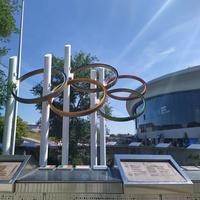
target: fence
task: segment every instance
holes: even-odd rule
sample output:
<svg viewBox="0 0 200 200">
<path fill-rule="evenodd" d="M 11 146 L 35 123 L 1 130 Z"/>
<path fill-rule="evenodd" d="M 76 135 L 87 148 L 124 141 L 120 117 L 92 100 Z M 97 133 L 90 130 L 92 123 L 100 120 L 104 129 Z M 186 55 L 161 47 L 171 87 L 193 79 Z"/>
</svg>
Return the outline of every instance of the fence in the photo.
<svg viewBox="0 0 200 200">
<path fill-rule="evenodd" d="M 130 147 L 126 145 L 116 145 L 112 146 L 107 146 L 106 149 L 106 162 L 108 166 L 112 166 L 114 163 L 114 155 L 117 154 L 138 154 L 159 155 L 171 155 L 174 159 L 180 166 L 189 165 L 196 165 L 194 166 L 200 165 L 200 151 L 197 149 L 190 149 L 174 147 L 163 148 L 151 147 L 140 146 L 138 147 Z M 61 164 L 61 157 L 62 147 L 51 147 L 50 145 L 48 153 L 48 164 L 52 164 L 57 165 Z M 39 155 L 40 147 L 16 147 L 15 154 L 16 154 L 22 155 L 20 154 L 32 155 L 38 162 L 39 160 Z M 90 147 L 88 146 L 80 146 L 82 147 L 78 147 L 79 151 L 86 150 L 90 155 Z M 89 165 L 90 163 L 90 158 L 85 158 L 83 161 L 84 164 Z M 98 149 L 98 158 L 100 157 L 99 154 L 99 146 Z"/>
</svg>

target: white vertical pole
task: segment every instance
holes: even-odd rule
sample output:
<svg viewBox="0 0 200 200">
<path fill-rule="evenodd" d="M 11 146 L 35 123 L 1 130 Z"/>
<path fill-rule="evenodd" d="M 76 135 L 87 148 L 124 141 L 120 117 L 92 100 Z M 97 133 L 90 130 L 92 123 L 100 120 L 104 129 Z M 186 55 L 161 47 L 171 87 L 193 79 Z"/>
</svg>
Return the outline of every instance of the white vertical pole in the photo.
<svg viewBox="0 0 200 200">
<path fill-rule="evenodd" d="M 68 165 L 69 159 L 69 117 L 63 117 L 62 135 L 62 165 Z M 64 71 L 67 77 L 68 80 L 70 76 L 71 58 L 71 45 L 65 45 L 65 54 L 64 67 Z M 65 88 L 64 92 L 63 101 L 63 111 L 69 112 L 70 94 L 70 87 L 69 85 Z"/>
<path fill-rule="evenodd" d="M 6 103 L 5 116 L 4 124 L 3 139 L 3 143 L 2 147 L 3 153 L 1 154 L 6 155 L 10 155 L 10 150 L 12 126 L 13 113 L 14 103 L 14 99 L 12 95 L 11 95 L 9 90 L 9 86 L 8 85 L 7 94 L 10 94 Z M 16 74 L 17 62 L 17 57 L 15 56 L 13 57 L 11 57 L 9 61 L 9 69 L 8 80 L 8 84 L 15 83 L 16 83 L 16 78 L 14 74 Z"/>
<path fill-rule="evenodd" d="M 17 78 L 18 80 L 20 76 L 21 66 L 22 49 L 23 30 L 24 13 L 24 0 L 22 0 L 21 12 L 20 29 L 19 47 L 18 51 L 18 55 L 17 72 Z M 18 101 L 14 100 L 14 107 L 12 127 L 11 140 L 11 147 L 10 151 L 11 155 L 14 155 L 15 149 L 15 145 L 16 131 L 17 123 L 18 107 Z M 19 86 L 17 91 L 16 92 L 17 97 L 19 94 Z"/>
<path fill-rule="evenodd" d="M 105 125 L 105 119 L 104 117 L 100 115 L 100 165 L 104 165 L 105 167 L 106 163 L 106 143 L 105 138 L 106 134 Z M 105 76 L 105 72 L 104 68 L 100 68 L 99 71 L 100 72 L 99 77 L 99 81 L 103 84 Z M 104 104 L 100 109 L 101 109 L 102 112 L 104 112 L 105 108 Z"/>
<path fill-rule="evenodd" d="M 47 165 L 48 153 L 48 144 L 49 126 L 49 121 L 50 107 L 47 100 L 46 102 L 42 102 L 42 115 L 41 128 L 41 132 L 40 151 L 40 155 L 39 162 L 40 166 L 43 165 Z M 43 92 L 43 96 L 49 94 L 51 91 L 50 85 L 51 83 L 51 71 L 52 59 L 52 55 L 50 54 L 46 54 L 44 60 L 44 75 Z"/>
<path fill-rule="evenodd" d="M 92 166 L 97 165 L 97 120 L 96 118 L 97 112 L 92 112 L 94 113 L 90 114 L 90 134 L 91 140 L 90 144 L 91 148 L 91 167 L 94 167 Z M 96 103 L 96 93 L 91 93 L 90 96 L 90 107 L 94 107 Z M 91 70 L 91 76 L 90 74 L 91 79 L 97 80 L 96 79 L 96 70 Z M 91 84 L 91 88 L 96 88 L 96 86 L 95 84 Z"/>
</svg>

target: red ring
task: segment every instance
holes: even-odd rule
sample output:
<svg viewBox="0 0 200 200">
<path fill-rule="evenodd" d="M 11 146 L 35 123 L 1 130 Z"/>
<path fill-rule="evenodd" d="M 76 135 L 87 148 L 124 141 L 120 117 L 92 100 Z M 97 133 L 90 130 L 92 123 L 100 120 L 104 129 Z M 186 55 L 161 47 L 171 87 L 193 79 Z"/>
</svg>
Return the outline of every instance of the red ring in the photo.
<svg viewBox="0 0 200 200">
<path fill-rule="evenodd" d="M 119 74 L 118 79 L 123 78 L 129 78 L 137 80 L 141 82 L 144 86 L 144 88 L 142 92 L 141 91 L 141 95 L 144 95 L 147 89 L 147 83 L 142 79 L 136 76 L 130 75 L 120 75 Z M 114 99 L 119 100 L 125 100 L 125 101 L 129 100 L 133 100 L 139 98 L 136 96 L 122 97 L 114 95 L 110 93 L 110 94 L 108 93 L 107 95 Z M 106 81 L 106 84 L 109 84 L 113 79 L 113 77 L 111 78 Z"/>
</svg>

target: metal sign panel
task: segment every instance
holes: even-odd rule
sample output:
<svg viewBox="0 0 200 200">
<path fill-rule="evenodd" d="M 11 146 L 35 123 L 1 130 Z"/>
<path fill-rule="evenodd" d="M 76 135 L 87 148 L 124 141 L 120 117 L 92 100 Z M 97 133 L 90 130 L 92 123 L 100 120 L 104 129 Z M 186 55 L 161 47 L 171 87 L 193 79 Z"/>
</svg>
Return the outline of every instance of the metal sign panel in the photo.
<svg viewBox="0 0 200 200">
<path fill-rule="evenodd" d="M 7 181 L 9 182 L 13 177 L 15 173 L 21 164 L 21 162 L 0 162 L 0 181 Z"/>
<path fill-rule="evenodd" d="M 33 169 L 32 165 L 33 166 L 37 166 L 36 165 L 31 159 L 31 156 L 21 156 L 23 155 L 15 156 L 16 155 L 11 156 L 7 155 L 3 156 L 4 155 L 0 156 L 0 192 L 14 192 L 14 184 L 16 180 L 19 176 L 24 174 L 27 170 Z"/>
<path fill-rule="evenodd" d="M 119 154 L 115 156 L 115 160 L 120 172 L 123 181 L 125 193 L 135 192 L 141 193 L 145 188 L 145 192 L 154 193 L 154 195 L 156 190 L 159 193 L 166 193 L 189 192 L 193 192 L 192 181 L 188 177 L 178 165 L 172 157 L 168 155 L 127 155 Z"/>
<path fill-rule="evenodd" d="M 124 173 L 128 182 L 135 182 L 133 181 L 137 180 L 137 182 L 186 182 L 186 181 L 172 166 L 169 162 L 145 162 L 147 161 L 142 162 L 138 162 L 122 161 L 121 163 Z"/>
</svg>

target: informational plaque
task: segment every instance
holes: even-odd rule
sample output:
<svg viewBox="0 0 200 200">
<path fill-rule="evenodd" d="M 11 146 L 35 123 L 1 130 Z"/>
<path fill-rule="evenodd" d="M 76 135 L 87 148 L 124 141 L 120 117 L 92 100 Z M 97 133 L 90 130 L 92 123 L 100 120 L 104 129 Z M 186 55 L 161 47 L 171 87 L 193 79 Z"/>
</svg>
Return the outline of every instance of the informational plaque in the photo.
<svg viewBox="0 0 200 200">
<path fill-rule="evenodd" d="M 156 162 L 158 161 L 152 162 L 151 161 L 145 162 L 125 161 L 121 161 L 121 165 L 123 169 L 126 179 L 130 182 L 186 182 L 186 181 L 183 177 L 170 163 L 171 162 Z"/>
<path fill-rule="evenodd" d="M 0 162 L 0 181 L 10 181 L 13 177 L 15 173 L 18 169 L 21 164 L 21 162 Z"/>
<path fill-rule="evenodd" d="M 172 157 L 169 155 L 156 155 L 124 154 L 115 154 L 115 165 L 118 167 L 123 183 L 124 194 L 143 194 L 144 192 L 147 194 L 158 194 L 185 193 L 189 193 L 193 192 L 193 183 Z"/>
</svg>

